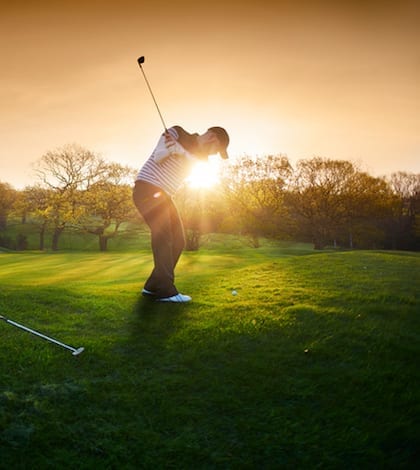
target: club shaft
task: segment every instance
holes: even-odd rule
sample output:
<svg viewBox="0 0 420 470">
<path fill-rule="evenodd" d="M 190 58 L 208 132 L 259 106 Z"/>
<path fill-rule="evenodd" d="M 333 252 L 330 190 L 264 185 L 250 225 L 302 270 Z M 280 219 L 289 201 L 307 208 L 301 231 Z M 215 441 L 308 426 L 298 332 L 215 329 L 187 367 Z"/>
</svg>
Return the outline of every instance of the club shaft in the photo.
<svg viewBox="0 0 420 470">
<path fill-rule="evenodd" d="M 159 107 L 155 98 L 152 90 L 148 80 L 141 64 L 140 62 L 139 65 L 146 83 L 151 95 L 155 105 L 160 117 L 162 123 L 164 127 L 165 131 L 167 131 L 167 127 L 164 120 L 159 108 Z"/>
<path fill-rule="evenodd" d="M 74 348 L 63 343 L 55 339 L 38 332 L 16 322 L 3 317 L 0 318 L 12 325 L 30 333 L 56 344 L 67 349 L 71 350 L 73 352 L 77 352 L 76 348 Z"/>
</svg>

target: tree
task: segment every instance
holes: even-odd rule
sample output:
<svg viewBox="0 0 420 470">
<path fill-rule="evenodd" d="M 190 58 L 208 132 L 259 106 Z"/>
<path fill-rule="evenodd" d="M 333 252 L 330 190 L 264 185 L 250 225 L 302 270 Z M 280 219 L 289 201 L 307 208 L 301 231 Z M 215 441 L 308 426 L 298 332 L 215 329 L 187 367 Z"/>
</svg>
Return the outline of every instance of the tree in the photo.
<svg viewBox="0 0 420 470">
<path fill-rule="evenodd" d="M 203 203 L 203 199 L 201 191 L 198 189 L 192 188 L 185 184 L 178 191 L 176 195 L 176 204 L 182 220 L 185 234 L 186 251 L 197 251 L 200 246 L 202 231 Z"/>
<path fill-rule="evenodd" d="M 384 222 L 392 212 L 394 200 L 389 186 L 383 178 L 379 178 L 373 177 L 364 172 L 359 171 L 355 171 L 352 177 L 348 178 L 342 195 L 345 212 L 342 229 L 341 241 L 350 248 L 359 247 L 372 247 L 383 246 L 385 238 Z"/>
<path fill-rule="evenodd" d="M 409 173 L 405 172 L 395 172 L 387 180 L 395 198 L 394 210 L 393 215 L 388 224 L 389 242 L 390 247 L 394 249 L 407 249 L 416 250 L 419 248 L 420 226 L 420 174 Z"/>
<path fill-rule="evenodd" d="M 79 223 L 83 228 L 87 232 L 98 236 L 100 251 L 107 251 L 108 240 L 116 236 L 121 225 L 125 221 L 134 219 L 137 214 L 132 201 L 132 186 L 127 184 L 127 180 L 134 181 L 134 170 L 116 163 L 109 163 L 100 180 L 90 186 L 84 193 L 83 202 L 85 209 L 85 216 L 80 219 Z"/>
<path fill-rule="evenodd" d="M 84 216 L 85 205 L 83 203 L 83 195 L 106 174 L 107 166 L 104 160 L 94 153 L 76 144 L 71 144 L 46 153 L 42 156 L 37 165 L 36 171 L 43 187 L 53 190 L 49 202 L 49 214 L 53 226 L 52 249 L 57 251 L 60 235 L 68 224 L 77 224 L 80 218 Z"/>
<path fill-rule="evenodd" d="M 284 197 L 292 172 L 292 168 L 286 156 L 278 155 L 270 155 L 262 158 L 243 157 L 233 164 L 226 167 L 223 176 L 223 184 L 225 196 L 228 200 L 232 215 L 240 232 L 248 235 L 252 238 L 254 246 L 258 246 L 258 238 L 262 236 L 277 238 L 287 236 L 290 222 L 284 203 Z"/>
<path fill-rule="evenodd" d="M 45 246 L 45 236 L 48 225 L 51 219 L 52 206 L 52 202 L 54 194 L 52 190 L 38 186 L 30 186 L 25 188 L 22 193 L 22 205 L 20 209 L 23 213 L 31 215 L 31 221 L 39 227 L 39 250 L 44 250 Z"/>
<path fill-rule="evenodd" d="M 335 245 L 342 243 L 353 248 L 356 242 L 360 246 L 375 245 L 379 241 L 383 242 L 384 234 L 380 223 L 390 211 L 391 197 L 389 188 L 383 179 L 373 177 L 359 170 L 353 163 L 346 161 L 326 159 L 316 157 L 311 159 L 299 161 L 294 176 L 293 183 L 287 197 L 287 202 L 297 221 L 296 237 L 312 241 L 316 249 L 321 249 L 328 245 Z"/>
<path fill-rule="evenodd" d="M 286 198 L 287 205 L 296 222 L 296 234 L 299 238 L 312 241 L 315 247 L 321 249 L 330 241 L 334 239 L 338 226 L 341 221 L 343 209 L 342 203 L 338 197 L 342 182 L 348 174 L 353 173 L 353 167 L 346 162 L 332 161 L 315 158 L 310 160 L 300 160 L 294 173 L 291 186 Z"/>
<path fill-rule="evenodd" d="M 193 188 L 186 184 L 176 193 L 176 203 L 182 219 L 185 232 L 186 246 L 186 251 L 197 251 L 200 247 L 203 234 L 216 230 L 217 224 L 216 219 L 218 215 L 213 202 L 216 194 L 220 193 L 220 189 L 216 186 L 211 188 Z"/>
<path fill-rule="evenodd" d="M 0 182 L 0 230 L 6 230 L 8 217 L 13 208 L 17 195 L 16 189 L 13 189 L 11 185 L 7 183 Z"/>
<path fill-rule="evenodd" d="M 297 222 L 297 237 L 313 241 L 315 249 L 322 249 L 328 244 L 332 244 L 337 237 L 340 229 L 345 223 L 347 213 L 343 197 L 348 180 L 354 176 L 355 168 L 350 162 L 325 159 L 316 157 L 308 160 L 300 160 L 297 164 L 291 188 L 287 196 L 287 203 Z"/>
</svg>

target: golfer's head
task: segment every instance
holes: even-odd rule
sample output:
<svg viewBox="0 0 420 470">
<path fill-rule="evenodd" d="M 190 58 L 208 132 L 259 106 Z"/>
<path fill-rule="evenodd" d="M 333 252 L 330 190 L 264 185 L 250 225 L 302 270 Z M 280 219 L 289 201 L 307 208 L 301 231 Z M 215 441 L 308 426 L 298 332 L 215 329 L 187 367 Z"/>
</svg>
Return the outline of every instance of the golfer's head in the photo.
<svg viewBox="0 0 420 470">
<path fill-rule="evenodd" d="M 215 126 L 216 127 L 210 127 L 204 135 L 208 137 L 209 150 L 209 154 L 219 153 L 223 159 L 228 159 L 227 149 L 229 142 L 229 136 L 227 132 L 224 128 Z"/>
</svg>

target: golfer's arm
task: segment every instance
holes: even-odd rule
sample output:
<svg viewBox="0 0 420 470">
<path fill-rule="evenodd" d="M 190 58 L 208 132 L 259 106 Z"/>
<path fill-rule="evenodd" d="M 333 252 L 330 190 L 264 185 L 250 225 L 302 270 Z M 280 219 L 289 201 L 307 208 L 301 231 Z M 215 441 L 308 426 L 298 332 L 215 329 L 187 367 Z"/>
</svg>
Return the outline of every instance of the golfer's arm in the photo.
<svg viewBox="0 0 420 470">
<path fill-rule="evenodd" d="M 178 142 L 177 142 L 168 149 L 166 146 L 164 136 L 159 140 L 158 144 L 153 153 L 153 158 L 156 163 L 160 163 L 168 157 L 172 155 L 178 155 L 183 157 L 188 160 L 193 161 L 197 161 L 197 157 L 193 154 L 188 151 Z"/>
<path fill-rule="evenodd" d="M 162 135 L 158 142 L 158 143 L 156 147 L 153 152 L 153 159 L 156 163 L 160 163 L 166 158 L 170 155 L 170 151 L 166 146 L 165 141 L 165 137 L 166 136 Z"/>
</svg>

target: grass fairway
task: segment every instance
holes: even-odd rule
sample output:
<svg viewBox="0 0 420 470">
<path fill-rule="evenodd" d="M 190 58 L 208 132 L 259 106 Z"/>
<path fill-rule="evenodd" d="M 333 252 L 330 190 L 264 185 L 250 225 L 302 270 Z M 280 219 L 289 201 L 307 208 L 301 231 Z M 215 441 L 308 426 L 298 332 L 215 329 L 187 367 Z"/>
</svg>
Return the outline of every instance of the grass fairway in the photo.
<svg viewBox="0 0 420 470">
<path fill-rule="evenodd" d="M 85 352 L 76 358 L 68 351 L 0 321 L 0 469 L 78 468 L 131 469 L 172 468 L 176 469 L 379 468 L 414 468 L 418 462 L 420 400 L 419 357 L 420 347 L 419 254 L 384 252 L 318 252 L 290 247 L 226 248 L 221 246 L 183 255 L 178 270 L 178 288 L 194 298 L 190 305 L 171 305 L 152 303 L 139 297 L 140 286 L 152 266 L 149 252 L 26 254 L 0 253 L 0 314 L 76 347 L 85 346 Z"/>
</svg>

